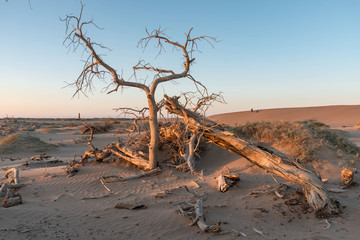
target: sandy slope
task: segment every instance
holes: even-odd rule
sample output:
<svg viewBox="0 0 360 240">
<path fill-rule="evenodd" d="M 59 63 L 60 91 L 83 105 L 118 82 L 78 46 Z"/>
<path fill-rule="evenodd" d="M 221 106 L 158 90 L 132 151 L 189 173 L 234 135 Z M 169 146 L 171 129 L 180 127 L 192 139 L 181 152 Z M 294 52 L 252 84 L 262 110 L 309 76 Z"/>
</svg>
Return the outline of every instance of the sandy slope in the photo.
<svg viewBox="0 0 360 240">
<path fill-rule="evenodd" d="M 231 125 L 239 124 L 243 124 L 247 122 L 260 121 L 272 121 L 276 120 L 285 121 L 292 121 L 315 120 L 328 124 L 332 126 L 353 126 L 360 122 L 360 105 L 344 105 L 340 106 L 311 107 L 301 108 L 292 108 L 270 109 L 255 111 L 237 112 L 215 115 L 208 117 L 214 120 L 220 122 Z"/>
<path fill-rule="evenodd" d="M 302 205 L 291 205 L 285 204 L 299 187 L 291 184 L 286 199 L 279 198 L 271 191 L 254 195 L 249 193 L 256 190 L 265 190 L 278 186 L 271 175 L 249 163 L 244 159 L 215 146 L 211 146 L 197 163 L 197 170 L 204 170 L 204 178 L 165 167 L 160 174 L 126 182 L 116 182 L 106 184 L 113 194 L 110 194 L 99 181 L 100 176 L 113 174 L 127 176 L 139 173 L 139 170 L 126 164 L 112 163 L 88 163 L 81 167 L 79 173 L 69 179 L 64 173 L 65 163 L 31 166 L 22 166 L 23 161 L 38 153 L 34 152 L 17 152 L 0 158 L 1 167 L 19 166 L 21 170 L 21 181 L 27 185 L 20 190 L 24 204 L 8 208 L 0 208 L 0 239 L 357 239 L 360 232 L 358 225 L 360 221 L 360 185 L 355 186 L 343 193 L 331 193 L 344 207 L 342 215 L 328 220 L 331 225 L 327 230 L 325 221 L 315 217 L 313 212 L 305 213 Z M 184 185 L 205 195 L 206 223 L 214 223 L 221 221 L 223 230 L 233 229 L 245 233 L 247 238 L 231 234 L 221 235 L 214 235 L 201 232 L 196 226 L 189 226 L 190 220 L 178 214 L 176 203 L 180 201 L 190 201 L 194 198 L 183 189 Z M 47 153 L 64 161 L 71 161 L 74 154 L 80 154 L 87 148 L 85 143 L 74 144 L 73 139 L 80 137 L 79 130 L 75 128 L 64 131 L 37 131 L 27 133 L 38 137 L 49 143 L 58 144 L 59 147 Z M 326 188 L 340 187 L 340 170 L 346 162 L 329 153 L 324 152 L 317 167 L 323 177 L 330 178 Z M 220 193 L 216 188 L 216 177 L 227 168 L 240 174 L 241 181 L 226 193 Z M 358 122 L 351 113 L 343 112 L 343 120 L 337 114 L 335 120 L 330 118 L 331 114 L 326 115 L 328 111 L 316 109 L 323 114 L 319 120 L 336 126 Z M 283 120 L 300 120 L 315 116 L 310 114 L 303 116 L 295 110 L 290 109 L 277 115 L 272 113 L 271 117 L 277 116 Z M 237 113 L 230 115 L 222 115 L 229 121 L 236 122 L 240 114 L 243 122 L 246 115 L 250 122 L 261 115 L 264 121 L 266 110 L 258 113 Z M 117 138 L 113 133 L 95 135 L 94 144 L 100 147 Z M 118 202 L 137 205 L 141 204 L 146 205 L 146 209 L 129 210 L 113 208 Z M 360 146 L 360 134 L 353 127 L 341 128 L 346 131 L 352 141 Z M 267 238 L 261 236 L 252 229 L 261 230 Z M 338 106 L 337 110 L 345 108 L 352 112 L 353 108 Z M 201 187 L 196 189 L 193 181 L 197 182 Z M 4 182 L 5 178 L 1 173 L 0 182 Z M 280 178 L 276 177 L 276 181 L 283 182 Z M 356 175 L 356 182 L 360 181 Z"/>
</svg>

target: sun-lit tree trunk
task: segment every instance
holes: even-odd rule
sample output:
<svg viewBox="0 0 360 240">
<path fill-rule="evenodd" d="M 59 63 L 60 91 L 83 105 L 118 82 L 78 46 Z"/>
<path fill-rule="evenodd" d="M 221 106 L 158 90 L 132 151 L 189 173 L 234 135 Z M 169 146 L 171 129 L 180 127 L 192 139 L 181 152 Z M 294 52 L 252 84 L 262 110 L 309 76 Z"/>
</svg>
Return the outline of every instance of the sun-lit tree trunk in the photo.
<svg viewBox="0 0 360 240">
<path fill-rule="evenodd" d="M 158 154 L 159 142 L 159 129 L 157 117 L 157 108 L 155 100 L 153 95 L 149 95 L 147 96 L 149 111 L 149 123 L 150 133 L 149 154 L 149 169 L 153 169 L 157 167 Z"/>
</svg>

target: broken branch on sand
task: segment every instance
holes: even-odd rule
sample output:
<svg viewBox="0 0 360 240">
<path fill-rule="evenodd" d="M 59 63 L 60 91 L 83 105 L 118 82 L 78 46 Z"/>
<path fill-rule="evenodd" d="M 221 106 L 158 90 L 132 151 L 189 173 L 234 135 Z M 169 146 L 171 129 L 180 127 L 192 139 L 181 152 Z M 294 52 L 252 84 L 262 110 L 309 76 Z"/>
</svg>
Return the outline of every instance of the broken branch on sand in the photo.
<svg viewBox="0 0 360 240">
<path fill-rule="evenodd" d="M 199 114 L 189 110 L 182 106 L 178 101 L 179 97 L 170 97 L 165 95 L 166 100 L 165 107 L 169 113 L 178 115 L 184 118 L 184 122 L 189 126 L 189 130 L 201 132 L 203 137 L 212 142 L 227 150 L 244 157 L 251 162 L 291 182 L 302 185 L 303 191 L 310 206 L 316 210 L 320 210 L 326 208 L 330 212 L 333 206 L 328 195 L 328 193 L 320 179 L 315 174 L 304 167 L 295 159 L 272 148 L 263 146 L 238 137 L 231 133 L 226 131 L 220 126 L 214 122 L 199 115 Z"/>
<path fill-rule="evenodd" d="M 222 173 L 218 176 L 217 181 L 218 179 L 218 187 L 219 191 L 224 192 L 225 192 L 232 186 L 237 182 L 240 181 L 240 178 L 238 174 L 232 173 L 227 168 L 227 173 Z"/>
<path fill-rule="evenodd" d="M 212 233 L 217 233 L 221 231 L 220 222 L 216 225 L 212 225 L 210 226 L 205 223 L 204 214 L 204 209 L 203 211 L 204 206 L 203 199 L 197 192 L 190 190 L 185 186 L 184 188 L 185 188 L 187 192 L 191 193 L 197 198 L 196 203 L 187 202 L 183 202 L 179 204 L 179 210 L 182 215 L 191 219 L 192 219 L 192 224 L 191 222 L 190 226 L 197 224 L 201 231 Z"/>
</svg>

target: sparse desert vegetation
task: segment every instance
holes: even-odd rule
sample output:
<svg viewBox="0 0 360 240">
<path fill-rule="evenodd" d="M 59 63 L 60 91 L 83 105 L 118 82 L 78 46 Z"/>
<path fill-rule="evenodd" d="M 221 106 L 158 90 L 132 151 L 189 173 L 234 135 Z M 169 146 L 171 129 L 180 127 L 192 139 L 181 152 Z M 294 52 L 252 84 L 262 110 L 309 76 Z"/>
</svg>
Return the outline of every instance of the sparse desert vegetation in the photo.
<svg viewBox="0 0 360 240">
<path fill-rule="evenodd" d="M 32 150 L 36 152 L 45 152 L 50 150 L 56 147 L 55 145 L 49 144 L 43 141 L 36 137 L 27 134 L 19 133 L 14 133 L 4 137 L 3 139 L 0 139 L 0 154 L 8 154 L 15 153 L 18 151 L 23 151 Z"/>
<path fill-rule="evenodd" d="M 318 121 L 308 120 L 310 121 L 294 122 L 279 121 L 271 122 L 253 122 L 231 128 L 235 133 L 255 141 L 268 143 L 274 147 L 282 150 L 286 153 L 305 162 L 316 160 L 318 154 L 322 147 L 329 147 L 335 151 L 337 156 L 342 157 L 342 152 L 345 152 L 354 156 L 359 156 L 360 152 L 360 148 L 350 141 L 347 138 L 342 131 L 338 130 L 332 129 L 327 125 Z"/>
<path fill-rule="evenodd" d="M 232 131 L 239 135 L 255 141 L 268 143 L 274 147 L 282 150 L 291 156 L 297 158 L 299 158 L 304 161 L 310 161 L 316 158 L 316 149 L 320 146 L 319 142 L 312 137 L 312 133 L 305 127 L 303 123 L 294 123 L 279 121 L 272 122 L 254 122 L 232 128 Z"/>
</svg>

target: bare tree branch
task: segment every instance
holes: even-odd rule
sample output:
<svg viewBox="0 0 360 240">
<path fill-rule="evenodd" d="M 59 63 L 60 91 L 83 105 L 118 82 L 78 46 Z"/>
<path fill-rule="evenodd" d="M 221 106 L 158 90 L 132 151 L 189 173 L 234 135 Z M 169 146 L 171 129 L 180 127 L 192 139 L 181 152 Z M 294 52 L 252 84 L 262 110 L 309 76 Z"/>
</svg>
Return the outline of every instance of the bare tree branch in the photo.
<svg viewBox="0 0 360 240">
<path fill-rule="evenodd" d="M 159 143 L 159 129 L 157 116 L 160 108 L 159 104 L 155 101 L 155 93 L 157 86 L 161 83 L 183 78 L 187 78 L 194 82 L 199 91 L 199 86 L 203 87 L 203 94 L 207 92 L 206 88 L 199 82 L 194 79 L 189 73 L 191 65 L 195 59 L 192 55 L 198 48 L 197 42 L 203 40 L 209 42 L 217 40 L 208 36 L 201 36 L 193 38 L 191 36 L 192 29 L 190 29 L 186 35 L 186 39 L 183 45 L 178 42 L 170 40 L 170 37 L 166 35 L 165 30 L 160 28 L 150 32 L 146 29 L 147 36 L 141 39 L 138 44 L 145 49 L 150 42 L 155 42 L 160 53 L 165 50 L 164 46 L 169 46 L 181 52 L 184 60 L 182 72 L 178 73 L 170 69 L 165 69 L 156 67 L 142 61 L 133 67 L 134 74 L 129 80 L 125 80 L 117 71 L 106 62 L 98 50 L 110 50 L 103 45 L 91 40 L 86 33 L 86 28 L 93 26 L 100 29 L 93 20 L 85 21 L 83 19 L 84 4 L 81 3 L 81 8 L 79 16 L 67 15 L 64 19 L 60 19 L 66 23 L 66 36 L 64 40 L 64 46 L 71 50 L 75 51 L 81 46 L 85 52 L 89 54 L 88 58 L 84 61 L 84 66 L 76 81 L 71 85 L 76 87 L 75 95 L 92 90 L 94 78 L 105 79 L 110 78 L 113 82 L 105 89 L 109 93 L 117 92 L 120 87 L 132 87 L 140 89 L 144 91 L 146 95 L 148 104 L 148 116 L 143 115 L 144 112 L 139 112 L 142 116 L 134 119 L 147 119 L 149 123 L 150 134 L 149 153 L 149 168 L 153 169 L 157 167 L 157 163 Z M 156 73 L 153 80 L 148 86 L 145 81 L 142 83 L 137 80 L 136 71 L 143 71 Z M 108 91 L 109 86 L 114 86 L 114 89 Z M 131 109 L 121 109 L 129 112 Z M 135 81 L 131 79 L 134 77 Z"/>
</svg>

